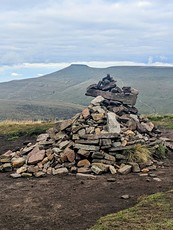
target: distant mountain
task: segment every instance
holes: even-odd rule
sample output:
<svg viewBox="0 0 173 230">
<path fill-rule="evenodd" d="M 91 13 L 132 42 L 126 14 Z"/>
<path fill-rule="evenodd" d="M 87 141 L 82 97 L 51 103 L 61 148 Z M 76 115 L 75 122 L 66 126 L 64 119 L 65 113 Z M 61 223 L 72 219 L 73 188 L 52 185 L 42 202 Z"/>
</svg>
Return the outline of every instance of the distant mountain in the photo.
<svg viewBox="0 0 173 230">
<path fill-rule="evenodd" d="M 85 96 L 86 88 L 91 84 L 96 83 L 108 73 L 117 80 L 117 84 L 120 86 L 131 86 L 138 89 L 140 92 L 138 99 L 137 106 L 141 113 L 173 113 L 173 68 L 169 67 L 156 67 L 132 66 L 100 68 L 92 68 L 86 65 L 73 65 L 53 73 L 40 77 L 29 79 L 12 81 L 4 83 L 0 83 L 0 119 L 40 119 L 65 118 L 69 117 L 77 112 L 81 111 L 82 107 L 88 104 L 91 98 Z"/>
</svg>

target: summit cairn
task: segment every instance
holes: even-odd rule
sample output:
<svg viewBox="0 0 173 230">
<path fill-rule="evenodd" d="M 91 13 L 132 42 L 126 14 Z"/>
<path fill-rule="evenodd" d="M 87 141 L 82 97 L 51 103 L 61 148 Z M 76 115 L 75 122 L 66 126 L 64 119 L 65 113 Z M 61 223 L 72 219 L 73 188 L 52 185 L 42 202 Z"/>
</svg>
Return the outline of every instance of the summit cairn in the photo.
<svg viewBox="0 0 173 230">
<path fill-rule="evenodd" d="M 110 102 L 113 101 L 121 102 L 127 105 L 135 106 L 133 105 L 135 105 L 138 93 L 139 93 L 138 90 L 134 89 L 130 87 L 123 87 L 121 90 L 116 84 L 116 82 L 108 73 L 106 77 L 105 77 L 100 81 L 96 84 L 90 85 L 87 89 L 86 95 L 89 96 L 98 97 L 96 96 L 101 96 L 105 99 L 109 100 Z"/>
<path fill-rule="evenodd" d="M 4 172 L 16 170 L 16 172 L 11 174 L 12 177 L 28 177 L 32 176 L 39 177 L 49 174 L 68 174 L 68 173 L 86 176 L 94 177 L 93 173 L 97 175 L 105 173 L 118 174 L 126 174 L 132 171 L 137 173 L 144 172 L 149 173 L 150 170 L 156 170 L 159 165 L 157 160 L 153 160 L 152 155 L 157 150 L 158 144 L 162 142 L 159 138 L 159 132 L 156 128 L 153 123 L 139 114 L 137 108 L 134 107 L 139 92 L 135 89 L 128 87 L 119 88 L 113 78 L 108 75 L 96 84 L 92 85 L 87 88 L 86 95 L 95 97 L 91 102 L 88 107 L 84 108 L 82 112 L 67 120 L 57 122 L 54 127 L 50 129 L 45 133 L 38 136 L 36 144 L 29 144 L 18 151 L 14 152 L 10 150 L 0 157 L 0 171 Z"/>
</svg>

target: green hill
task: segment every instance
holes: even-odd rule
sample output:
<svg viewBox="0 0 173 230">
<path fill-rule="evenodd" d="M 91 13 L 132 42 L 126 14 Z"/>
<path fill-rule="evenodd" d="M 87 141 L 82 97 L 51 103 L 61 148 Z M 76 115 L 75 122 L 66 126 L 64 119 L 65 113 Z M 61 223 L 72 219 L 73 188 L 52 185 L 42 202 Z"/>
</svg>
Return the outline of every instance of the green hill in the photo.
<svg viewBox="0 0 173 230">
<path fill-rule="evenodd" d="M 141 113 L 173 113 L 173 68 L 169 67 L 138 67 L 140 66 L 122 67 L 94 68 L 84 65 L 72 65 L 68 67 L 56 72 L 40 77 L 29 79 L 12 81 L 4 83 L 0 83 L 0 119 L 41 119 L 45 118 L 49 119 L 60 118 L 66 118 L 71 116 L 77 112 L 81 111 L 82 107 L 88 104 L 91 98 L 85 96 L 86 89 L 90 84 L 95 83 L 107 74 L 109 74 L 116 79 L 119 86 L 131 86 L 138 89 L 140 92 L 138 99 L 137 106 Z"/>
</svg>

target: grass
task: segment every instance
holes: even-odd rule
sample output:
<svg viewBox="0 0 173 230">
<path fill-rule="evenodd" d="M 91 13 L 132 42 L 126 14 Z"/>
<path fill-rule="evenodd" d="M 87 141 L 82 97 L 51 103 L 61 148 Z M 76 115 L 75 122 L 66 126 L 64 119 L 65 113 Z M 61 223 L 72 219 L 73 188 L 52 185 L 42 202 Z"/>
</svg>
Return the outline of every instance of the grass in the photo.
<svg viewBox="0 0 173 230">
<path fill-rule="evenodd" d="M 132 162 L 143 163 L 147 162 L 151 157 L 151 153 L 149 149 L 145 146 L 140 144 L 136 144 L 135 146 L 130 149 L 126 150 L 124 150 L 125 154 L 126 156 L 127 154 L 127 158 L 128 162 Z"/>
<path fill-rule="evenodd" d="M 154 158 L 159 160 L 163 160 L 164 159 L 168 156 L 168 152 L 169 152 L 167 148 L 164 144 L 160 143 L 157 147 L 156 145 L 157 148 L 155 148 L 153 155 Z"/>
<path fill-rule="evenodd" d="M 50 122 L 34 121 L 29 121 L 31 120 L 25 121 L 18 121 L 6 120 L 0 122 L 0 135 L 7 135 L 9 140 L 17 139 L 18 138 L 25 135 L 30 136 L 38 135 L 44 132 L 48 129 L 54 126 L 54 122 Z"/>
<path fill-rule="evenodd" d="M 150 119 L 148 120 L 151 120 L 156 126 L 160 127 L 164 127 L 169 129 L 173 129 L 173 114 L 159 115 L 157 114 L 153 114 L 151 115 L 146 116 Z"/>
<path fill-rule="evenodd" d="M 139 230 L 173 230 L 173 221 L 172 217 L 173 213 L 173 190 L 163 193 L 157 193 L 140 199 L 138 204 L 131 208 L 112 214 L 106 216 L 99 219 L 95 225 L 88 230 L 128 230 L 132 229 Z"/>
</svg>

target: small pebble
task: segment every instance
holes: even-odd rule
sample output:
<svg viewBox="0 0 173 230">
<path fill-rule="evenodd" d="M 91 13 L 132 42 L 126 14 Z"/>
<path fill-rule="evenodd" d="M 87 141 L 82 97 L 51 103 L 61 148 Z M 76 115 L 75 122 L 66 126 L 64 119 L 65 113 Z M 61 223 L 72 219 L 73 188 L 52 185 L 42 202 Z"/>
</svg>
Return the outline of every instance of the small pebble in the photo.
<svg viewBox="0 0 173 230">
<path fill-rule="evenodd" d="M 123 195 L 122 194 L 121 199 L 129 199 L 131 197 L 127 194 Z"/>
<path fill-rule="evenodd" d="M 152 177 L 156 177 L 156 174 L 152 173 L 150 173 L 149 176 Z"/>
<path fill-rule="evenodd" d="M 114 178 L 107 178 L 107 181 L 110 182 L 115 182 L 117 180 Z"/>
<path fill-rule="evenodd" d="M 156 181 L 158 182 L 162 181 L 160 180 L 162 179 L 156 177 L 152 179 Z"/>
</svg>

